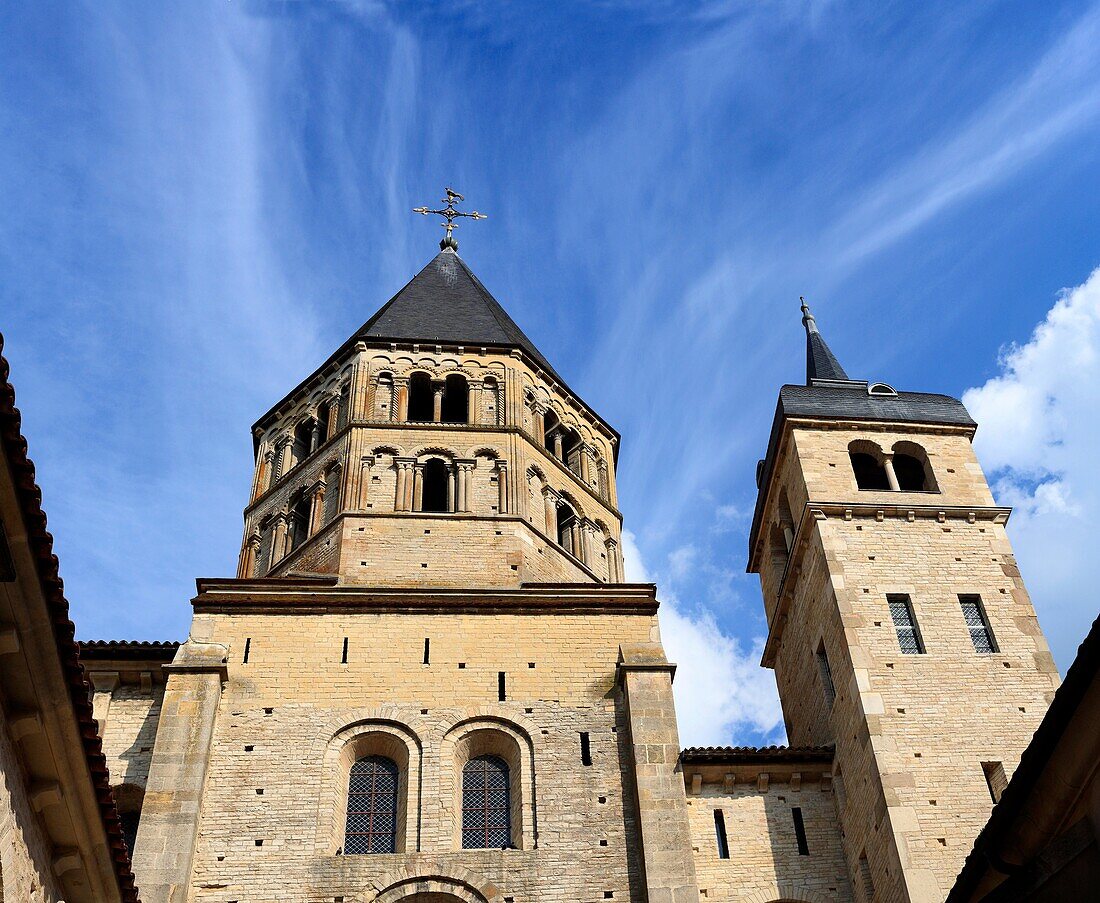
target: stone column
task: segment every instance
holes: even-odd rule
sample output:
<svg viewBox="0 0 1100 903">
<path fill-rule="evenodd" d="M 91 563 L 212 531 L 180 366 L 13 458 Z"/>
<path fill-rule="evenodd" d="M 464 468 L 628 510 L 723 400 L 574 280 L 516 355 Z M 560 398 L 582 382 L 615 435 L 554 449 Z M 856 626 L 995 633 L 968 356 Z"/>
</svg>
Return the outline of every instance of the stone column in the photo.
<svg viewBox="0 0 1100 903">
<path fill-rule="evenodd" d="M 412 459 L 402 459 L 394 458 L 394 464 L 397 469 L 395 504 L 395 511 L 411 511 L 412 493 L 412 473 L 411 469 L 416 460 Z"/>
<path fill-rule="evenodd" d="M 285 476 L 293 466 L 293 437 L 286 435 L 281 439 L 280 452 L 280 477 Z"/>
<path fill-rule="evenodd" d="M 497 478 L 498 484 L 498 514 L 505 514 L 509 513 L 508 502 L 508 469 L 507 462 L 502 459 L 498 459 L 496 463 Z"/>
<path fill-rule="evenodd" d="M 337 433 L 341 408 L 341 395 L 339 391 L 335 391 L 329 398 L 329 416 L 327 433 L 323 440 L 327 442 Z"/>
<path fill-rule="evenodd" d="M 546 439 L 544 415 L 545 417 L 546 409 L 536 401 L 531 405 L 534 419 L 534 434 L 537 441 L 540 446 L 544 447 Z"/>
<path fill-rule="evenodd" d="M 613 583 L 619 583 L 623 582 L 623 576 L 621 571 L 618 550 L 618 545 L 614 539 L 608 538 L 605 542 L 605 547 L 608 564 L 609 577 L 609 581 Z"/>
<path fill-rule="evenodd" d="M 256 569 L 258 556 L 261 540 L 259 533 L 253 533 L 249 538 L 242 555 L 239 576 L 243 578 L 248 578 L 258 576 Z"/>
<path fill-rule="evenodd" d="M 556 428 L 553 434 L 553 454 L 559 461 L 563 461 L 563 438 L 561 430 Z"/>
<path fill-rule="evenodd" d="M 316 410 L 311 413 L 312 420 L 311 435 L 309 453 L 311 454 L 318 449 L 322 441 L 320 426 Z"/>
<path fill-rule="evenodd" d="M 458 481 L 457 506 L 456 511 L 466 512 L 470 512 L 470 492 L 471 474 L 475 465 L 474 461 L 467 460 L 456 462 Z"/>
<path fill-rule="evenodd" d="M 456 477 L 454 464 L 448 466 L 447 499 L 447 510 L 453 513 L 456 509 Z"/>
<path fill-rule="evenodd" d="M 583 445 L 580 450 L 581 479 L 586 486 L 591 488 L 592 484 L 592 450 L 588 445 Z"/>
<path fill-rule="evenodd" d="M 321 528 L 322 524 L 324 509 L 324 497 L 327 484 L 323 479 L 317 482 L 314 487 L 311 494 L 310 519 L 307 533 L 307 537 L 311 537 Z"/>
<path fill-rule="evenodd" d="M 413 465 L 413 510 L 418 511 L 423 511 L 423 476 L 424 464 L 418 462 Z"/>
<path fill-rule="evenodd" d="M 547 536 L 553 540 L 557 540 L 557 500 L 553 493 L 548 487 L 544 487 L 543 491 L 545 518 L 545 531 Z"/>
<path fill-rule="evenodd" d="M 354 508 L 358 510 L 365 510 L 368 502 L 371 473 L 375 460 L 373 456 L 364 456 L 360 457 L 359 480 Z"/>
<path fill-rule="evenodd" d="M 288 543 L 288 516 L 286 512 L 281 512 L 275 515 L 271 551 L 271 562 L 274 564 L 285 556 Z"/>
<path fill-rule="evenodd" d="M 889 489 L 893 491 L 900 491 L 900 486 L 893 465 L 893 454 L 888 454 L 884 456 L 884 468 L 888 483 Z"/>
<path fill-rule="evenodd" d="M 679 764 L 680 749 L 671 683 L 676 667 L 668 664 L 659 642 L 620 646 L 617 680 L 626 711 L 642 847 L 642 859 L 647 898 L 652 903 L 698 903 L 700 897 L 696 879 L 684 781 Z"/>
<path fill-rule="evenodd" d="M 396 399 L 396 403 L 391 406 L 391 418 L 399 422 L 406 422 L 408 418 L 409 390 L 409 379 L 406 377 L 395 377 L 394 382 Z"/>
<path fill-rule="evenodd" d="M 468 384 L 468 411 L 467 422 L 470 424 L 481 424 L 483 382 L 479 381 L 470 381 Z"/>
<path fill-rule="evenodd" d="M 171 665 L 164 666 L 168 676 L 159 720 L 132 863 L 144 903 L 184 903 L 189 897 L 193 853 L 198 833 L 201 804 L 222 687 L 227 678 L 226 657 L 228 650 L 222 645 L 189 640 L 180 647 Z"/>
<path fill-rule="evenodd" d="M 437 423 L 441 422 L 442 416 L 442 406 L 445 384 L 437 383 L 433 385 L 433 421 Z"/>
<path fill-rule="evenodd" d="M 94 688 L 93 703 L 93 718 L 97 721 L 98 733 L 101 738 L 105 736 L 107 720 L 109 716 L 113 693 L 118 687 L 120 678 L 118 672 L 89 672 L 89 678 Z"/>
</svg>

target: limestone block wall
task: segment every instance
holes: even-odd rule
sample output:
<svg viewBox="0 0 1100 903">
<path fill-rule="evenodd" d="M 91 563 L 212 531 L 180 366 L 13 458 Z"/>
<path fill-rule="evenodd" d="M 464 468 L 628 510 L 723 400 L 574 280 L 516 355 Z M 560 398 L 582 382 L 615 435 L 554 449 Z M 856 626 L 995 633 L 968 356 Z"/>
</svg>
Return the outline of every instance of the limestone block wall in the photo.
<svg viewBox="0 0 1100 903">
<path fill-rule="evenodd" d="M 15 752 L 6 715 L 0 709 L 0 901 L 23 901 L 30 903 L 57 903 L 61 898 L 61 891 L 51 868 L 52 847 L 44 837 L 29 797 L 24 774 Z"/>
<path fill-rule="evenodd" d="M 104 752 L 113 785 L 132 785 L 145 789 L 157 728 L 165 685 L 158 681 L 145 687 L 135 684 L 121 684 L 112 692 L 109 715 L 101 731 Z"/>
<path fill-rule="evenodd" d="M 720 903 L 759 903 L 783 899 L 850 902 L 854 899 L 848 878 L 831 784 L 827 779 L 800 780 L 768 781 L 766 772 L 763 783 L 756 777 L 720 783 L 704 782 L 697 793 L 689 793 L 687 802 L 700 899 Z M 800 855 L 796 839 L 793 808 L 801 810 L 809 854 Z M 730 858 L 720 859 L 714 811 L 721 810 Z"/>
<path fill-rule="evenodd" d="M 794 511 L 810 510 L 796 536 L 782 596 L 775 573 L 762 581 L 766 597 L 771 594 L 771 634 L 764 658 L 774 665 L 792 744 L 836 743 L 837 785 L 850 877 L 862 895 L 865 870 L 880 900 L 942 900 L 993 805 L 982 762 L 1000 762 L 1009 776 L 1038 724 L 1059 680 L 1015 562 L 1003 524 L 1004 512 L 991 506 L 992 500 L 965 436 L 898 433 L 929 448 L 939 492 L 866 492 L 855 489 L 846 447 L 858 431 L 795 431 L 796 459 L 785 460 L 776 473 L 789 480 L 784 487 Z M 926 652 L 915 655 L 902 654 L 888 605 L 889 594 L 908 596 Z M 961 609 L 959 594 L 980 596 L 998 647 L 996 654 L 976 653 Z M 827 655 L 837 698 L 829 705 L 818 650 Z M 892 442 L 892 434 L 868 432 L 866 440 Z M 798 478 L 803 461 L 808 475 L 803 485 Z"/>
<path fill-rule="evenodd" d="M 201 812 L 191 892 L 196 903 L 274 899 L 296 903 L 337 898 L 369 899 L 398 873 L 452 875 L 471 872 L 515 900 L 548 901 L 643 900 L 624 706 L 614 684 L 619 643 L 653 641 L 657 629 L 653 615 L 540 613 L 362 613 L 196 614 L 192 635 L 228 646 L 228 679 L 218 709 Z M 404 854 L 342 855 L 343 829 L 341 745 L 374 732 L 398 740 L 408 759 Z M 458 749 L 474 729 L 507 737 L 516 751 L 524 813 L 516 850 L 460 850 L 458 839 Z M 589 734 L 591 765 L 581 763 L 581 732 Z"/>
</svg>

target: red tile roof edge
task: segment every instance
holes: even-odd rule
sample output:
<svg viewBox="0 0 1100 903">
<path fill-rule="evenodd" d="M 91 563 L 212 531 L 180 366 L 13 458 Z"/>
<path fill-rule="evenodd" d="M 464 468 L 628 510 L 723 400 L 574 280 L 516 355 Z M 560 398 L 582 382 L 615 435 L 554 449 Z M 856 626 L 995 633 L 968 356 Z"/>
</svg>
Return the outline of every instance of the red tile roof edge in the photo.
<svg viewBox="0 0 1100 903">
<path fill-rule="evenodd" d="M 15 404 L 15 389 L 8 380 L 10 367 L 3 355 L 4 339 L 0 333 L 0 441 L 8 459 L 31 550 L 35 558 L 40 586 L 48 608 L 59 658 L 82 739 L 85 757 L 111 852 L 112 863 L 123 903 L 141 903 L 131 868 L 130 854 L 125 844 L 104 754 L 89 700 L 89 686 L 79 655 L 74 625 L 69 618 L 69 605 L 64 595 L 51 535 L 46 528 L 47 519 L 41 505 L 42 493 L 35 481 L 35 467 L 27 453 L 29 445 L 21 433 L 21 415 Z"/>
</svg>

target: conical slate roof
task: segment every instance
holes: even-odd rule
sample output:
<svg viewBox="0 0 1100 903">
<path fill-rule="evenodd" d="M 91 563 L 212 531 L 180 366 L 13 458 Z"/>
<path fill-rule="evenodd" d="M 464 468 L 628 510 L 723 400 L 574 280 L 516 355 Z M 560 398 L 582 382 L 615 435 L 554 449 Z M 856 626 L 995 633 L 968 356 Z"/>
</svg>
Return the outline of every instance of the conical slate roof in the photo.
<svg viewBox="0 0 1100 903">
<path fill-rule="evenodd" d="M 848 375 L 828 346 L 818 329 L 815 318 L 804 301 L 802 302 L 803 321 L 807 334 L 807 373 L 806 382 L 808 386 L 815 379 L 840 380 L 849 380 Z"/>
<path fill-rule="evenodd" d="M 557 380 L 563 382 L 547 360 L 454 251 L 448 248 L 441 251 L 403 288 L 356 332 L 356 339 L 412 341 L 430 343 L 512 347 L 521 349 Z"/>
</svg>

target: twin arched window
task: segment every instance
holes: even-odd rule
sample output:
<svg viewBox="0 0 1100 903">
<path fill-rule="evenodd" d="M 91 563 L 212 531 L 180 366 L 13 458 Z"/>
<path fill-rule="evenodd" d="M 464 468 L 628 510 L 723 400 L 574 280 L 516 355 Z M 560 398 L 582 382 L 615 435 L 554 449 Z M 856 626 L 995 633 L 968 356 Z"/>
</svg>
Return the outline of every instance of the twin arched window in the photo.
<svg viewBox="0 0 1100 903">
<path fill-rule="evenodd" d="M 349 777 L 344 853 L 349 855 L 396 853 L 397 844 L 400 773 L 396 763 L 386 756 L 370 755 L 353 762 Z M 470 758 L 462 768 L 461 811 L 461 844 L 463 849 L 501 849 L 513 847 L 512 822 L 511 773 L 509 765 L 500 757 L 488 754 Z"/>
<path fill-rule="evenodd" d="M 344 850 L 345 854 L 396 853 L 398 786 L 398 769 L 394 760 L 381 756 L 367 756 L 357 760 L 352 766 L 349 779 L 346 831 Z"/>
<path fill-rule="evenodd" d="M 876 443 L 865 440 L 856 440 L 849 445 L 849 454 L 858 489 L 878 491 L 938 491 L 927 454 L 924 449 L 912 442 L 897 442 L 890 455 L 885 455 Z"/>
</svg>

